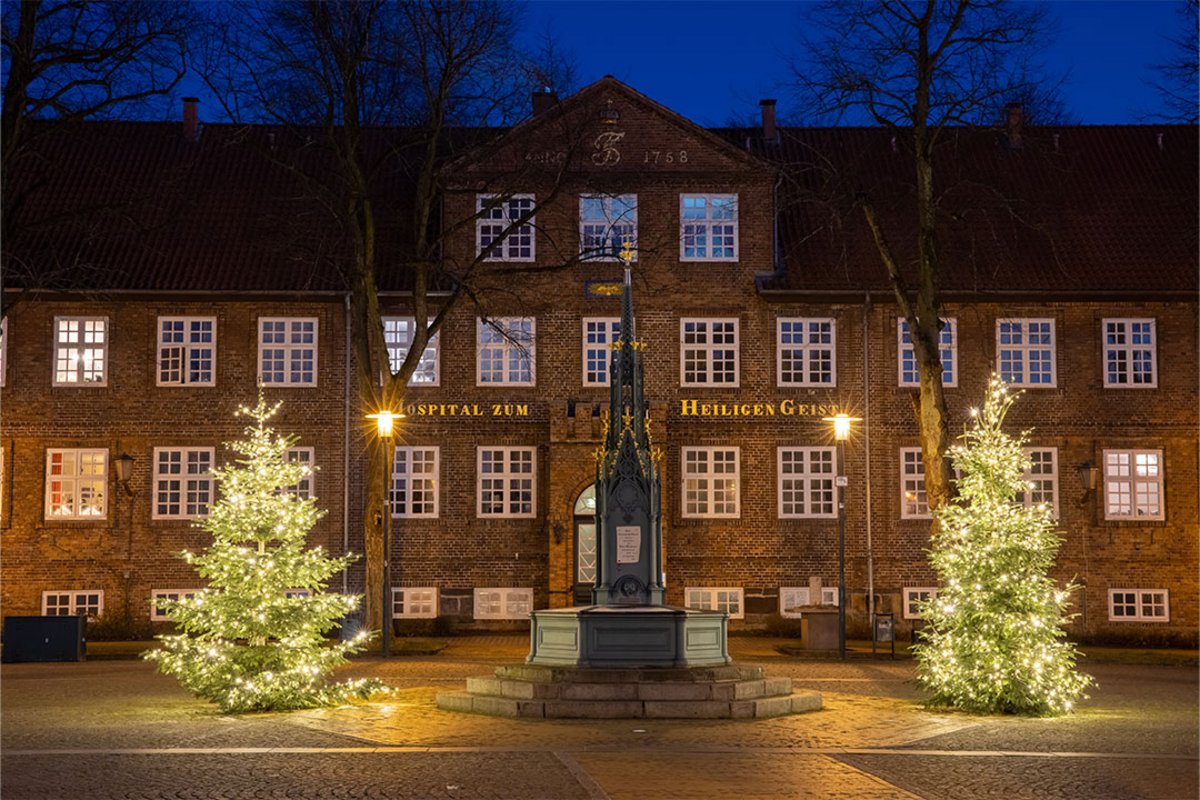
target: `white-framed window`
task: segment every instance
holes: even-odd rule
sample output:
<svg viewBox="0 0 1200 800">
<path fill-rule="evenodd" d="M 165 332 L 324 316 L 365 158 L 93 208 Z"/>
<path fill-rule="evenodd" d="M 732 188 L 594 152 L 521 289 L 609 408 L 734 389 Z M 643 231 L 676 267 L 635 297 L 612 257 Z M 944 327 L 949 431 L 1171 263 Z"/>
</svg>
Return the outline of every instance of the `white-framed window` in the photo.
<svg viewBox="0 0 1200 800">
<path fill-rule="evenodd" d="M 583 258 L 591 260 L 616 260 L 626 243 L 630 244 L 636 261 L 637 231 L 637 194 L 602 195 L 586 194 L 579 197 L 580 225 L 580 253 Z"/>
<path fill-rule="evenodd" d="M 923 619 L 922 604 L 938 596 L 938 591 L 937 587 L 902 587 L 902 618 L 908 620 Z"/>
<path fill-rule="evenodd" d="M 1157 384 L 1156 353 L 1156 319 L 1103 319 L 1105 366 L 1104 387 L 1125 388 L 1155 388 Z"/>
<path fill-rule="evenodd" d="M 739 386 L 739 368 L 738 319 L 688 319 L 680 319 L 680 381 L 682 386 Z"/>
<path fill-rule="evenodd" d="M 476 255 L 490 261 L 531 262 L 535 260 L 535 239 L 533 213 L 535 196 L 531 194 L 516 194 L 509 196 L 490 194 L 478 194 L 476 208 Z M 493 249 L 483 255 L 498 240 Z"/>
<path fill-rule="evenodd" d="M 996 323 L 997 351 L 996 371 L 1006 383 L 1019 386 L 1052 388 L 1056 386 L 1056 364 L 1055 319 L 998 319 Z"/>
<path fill-rule="evenodd" d="M 175 601 L 192 599 L 202 590 L 196 589 L 156 589 L 151 591 L 150 612 L 150 621 L 166 622 L 172 619 L 166 611 L 159 607 L 159 601 Z"/>
<path fill-rule="evenodd" d="M 680 194 L 680 260 L 685 261 L 736 261 L 738 257 L 738 217 L 738 194 Z"/>
<path fill-rule="evenodd" d="M 736 518 L 740 516 L 740 447 L 682 447 L 681 451 L 683 488 L 682 497 L 682 516 L 686 518 Z"/>
<path fill-rule="evenodd" d="M 153 519 L 193 519 L 207 517 L 213 498 L 213 484 L 214 448 L 155 448 L 153 452 L 154 464 L 154 501 L 152 515 Z"/>
<path fill-rule="evenodd" d="M 514 447 L 488 446 L 478 448 L 478 499 L 477 516 L 503 518 L 531 518 L 536 516 L 536 450 L 532 447 Z"/>
<path fill-rule="evenodd" d="M 318 341 L 318 320 L 314 318 L 259 318 L 259 383 L 275 386 L 317 386 Z"/>
<path fill-rule="evenodd" d="M 85 615 L 89 617 L 98 617 L 103 614 L 104 606 L 104 590 L 51 590 L 42 592 L 42 616 L 64 616 Z"/>
<path fill-rule="evenodd" d="M 685 592 L 686 601 L 684 605 L 688 608 L 724 612 L 734 619 L 743 619 L 744 615 L 743 588 L 738 587 L 686 587 Z"/>
<path fill-rule="evenodd" d="M 311 596 L 311 591 L 306 588 L 295 587 L 284 590 L 283 595 L 285 599 L 293 599 L 306 598 Z"/>
<path fill-rule="evenodd" d="M 300 464 L 308 468 L 308 473 L 296 483 L 286 487 L 285 491 L 301 499 L 311 499 L 313 495 L 313 488 L 315 456 L 315 449 L 310 446 L 295 446 L 287 449 L 284 456 L 288 462 Z"/>
<path fill-rule="evenodd" d="M 1129 519 L 1146 520 L 1165 520 L 1163 497 L 1164 481 L 1161 450 L 1104 450 L 1105 518 L 1111 520 Z"/>
<path fill-rule="evenodd" d="M 107 484 L 108 480 L 108 451 L 104 449 L 47 449 L 45 513 L 47 519 L 64 520 L 76 519 L 81 520 L 100 519 L 106 517 Z"/>
<path fill-rule="evenodd" d="M 779 587 L 779 612 L 782 618 L 801 618 L 803 615 L 800 609 L 805 606 L 814 605 L 811 601 L 811 592 L 809 587 Z M 837 587 L 822 586 L 818 605 L 825 606 L 836 606 L 838 602 L 838 591 Z"/>
<path fill-rule="evenodd" d="M 834 447 L 784 447 L 777 447 L 778 477 L 778 514 L 780 518 L 836 518 L 835 491 L 835 480 L 836 464 Z"/>
<path fill-rule="evenodd" d="M 1022 502 L 1027 507 L 1033 507 L 1044 503 L 1058 518 L 1058 467 L 1057 448 L 1026 447 L 1024 451 L 1030 463 L 1022 478 L 1030 489 L 1018 493 L 1016 499 Z"/>
<path fill-rule="evenodd" d="M 610 386 L 611 345 L 620 338 L 621 318 L 583 318 L 582 325 L 583 386 Z"/>
<path fill-rule="evenodd" d="M 533 588 L 495 587 L 474 588 L 473 595 L 473 604 L 474 618 L 484 620 L 513 619 L 527 619 L 533 608 Z"/>
<path fill-rule="evenodd" d="M 528 317 L 497 317 L 488 319 L 477 318 L 477 385 L 502 386 L 535 386 L 536 320 Z"/>
<path fill-rule="evenodd" d="M 1169 589 L 1138 589 L 1116 588 L 1109 590 L 1109 621 L 1140 621 L 1169 622 Z"/>
<path fill-rule="evenodd" d="M 439 589 L 435 587 L 392 587 L 392 619 L 405 618 L 432 619 L 438 616 Z"/>
<path fill-rule="evenodd" d="M 107 386 L 108 317 L 97 317 L 55 316 L 54 355 L 54 386 L 71 386 L 82 385 Z"/>
<path fill-rule="evenodd" d="M 383 317 L 384 337 L 389 357 L 390 368 L 393 374 L 398 373 L 411 347 L 415 333 L 416 321 L 414 317 Z M 416 367 L 408 382 L 409 386 L 440 386 L 440 331 L 429 338 Z"/>
<path fill-rule="evenodd" d="M 901 518 L 925 519 L 933 517 L 929 508 L 925 482 L 925 470 L 921 448 L 900 448 L 900 459 Z"/>
<path fill-rule="evenodd" d="M 790 386 L 836 386 L 836 321 L 831 318 L 778 318 L 777 323 L 777 385 L 781 387 Z"/>
<path fill-rule="evenodd" d="M 8 337 L 7 328 L 7 318 L 0 319 L 0 387 L 5 386 L 6 377 L 7 357 L 6 353 Z"/>
<path fill-rule="evenodd" d="M 185 385 L 208 386 L 215 385 L 216 367 L 216 317 L 163 317 L 158 318 L 158 356 L 157 385 Z"/>
<path fill-rule="evenodd" d="M 944 387 L 956 387 L 958 374 L 957 359 L 957 318 L 941 318 L 942 327 L 939 333 L 939 352 L 942 368 L 942 382 Z M 898 385 L 902 387 L 914 387 L 920 384 L 918 365 L 907 320 L 901 317 L 897 323 L 898 339 Z"/>
<path fill-rule="evenodd" d="M 438 487 L 440 472 L 440 448 L 435 446 L 407 446 L 395 448 L 391 492 L 392 516 L 398 518 L 435 518 L 439 516 Z"/>
</svg>

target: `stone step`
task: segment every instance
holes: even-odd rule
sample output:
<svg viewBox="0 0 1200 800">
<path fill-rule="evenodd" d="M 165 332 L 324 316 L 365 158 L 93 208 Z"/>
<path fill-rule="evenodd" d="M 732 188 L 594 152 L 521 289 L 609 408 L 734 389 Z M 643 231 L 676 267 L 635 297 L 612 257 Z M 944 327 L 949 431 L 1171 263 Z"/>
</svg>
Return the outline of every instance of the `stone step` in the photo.
<svg viewBox="0 0 1200 800">
<path fill-rule="evenodd" d="M 546 683 L 646 683 L 669 682 L 702 682 L 756 680 L 763 678 L 763 667 L 731 665 L 711 667 L 682 667 L 678 668 L 660 667 L 623 669 L 619 668 L 556 667 L 528 664 L 497 666 L 494 677 L 504 680 L 513 680 Z"/>
<path fill-rule="evenodd" d="M 528 700 L 538 699 L 551 700 L 578 701 L 608 700 L 615 701 L 639 700 L 646 701 L 722 701 L 745 700 L 791 694 L 792 686 L 791 678 L 769 678 L 756 680 L 718 681 L 594 682 L 547 682 L 514 680 L 486 676 L 467 678 L 467 690 L 470 694 Z"/>
<path fill-rule="evenodd" d="M 743 700 L 676 700 L 540 699 L 526 700 L 510 697 L 472 694 L 468 692 L 438 693 L 437 706 L 444 710 L 478 713 L 495 716 L 528 718 L 627 719 L 645 718 L 676 719 L 742 719 L 774 717 L 817 710 L 822 707 L 821 694 L 810 691 L 799 691 L 784 695 Z"/>
</svg>

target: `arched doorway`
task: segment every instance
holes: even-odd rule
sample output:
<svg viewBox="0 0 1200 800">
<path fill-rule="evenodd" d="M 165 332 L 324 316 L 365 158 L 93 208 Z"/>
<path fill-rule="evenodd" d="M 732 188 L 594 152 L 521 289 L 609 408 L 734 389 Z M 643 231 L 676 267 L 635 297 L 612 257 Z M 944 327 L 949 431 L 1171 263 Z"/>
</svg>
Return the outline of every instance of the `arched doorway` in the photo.
<svg viewBox="0 0 1200 800">
<path fill-rule="evenodd" d="M 592 592 L 597 574 L 596 490 L 594 482 L 581 492 L 574 505 L 574 568 L 573 601 L 575 605 L 583 605 L 592 603 Z"/>
</svg>

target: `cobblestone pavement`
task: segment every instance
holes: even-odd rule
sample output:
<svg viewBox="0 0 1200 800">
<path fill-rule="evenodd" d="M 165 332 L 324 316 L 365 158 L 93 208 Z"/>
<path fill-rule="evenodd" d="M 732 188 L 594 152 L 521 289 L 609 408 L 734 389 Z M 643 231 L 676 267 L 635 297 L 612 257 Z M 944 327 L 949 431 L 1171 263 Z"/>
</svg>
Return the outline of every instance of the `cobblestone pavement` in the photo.
<svg viewBox="0 0 1200 800">
<path fill-rule="evenodd" d="M 1189 667 L 1109 665 L 1085 666 L 1101 683 L 1076 714 L 1057 720 L 991 718 L 924 711 L 907 661 L 802 661 L 777 655 L 773 640 L 735 637 L 730 647 L 739 663 L 757 663 L 825 696 L 824 711 L 760 721 L 519 721 L 439 711 L 432 702 L 436 692 L 461 687 L 465 678 L 523 659 L 528 647 L 524 637 L 460 637 L 438 657 L 358 660 L 344 670 L 349 675 L 378 675 L 397 688 L 393 695 L 360 705 L 285 714 L 227 716 L 185 694 L 172 679 L 154 673 L 147 663 L 124 661 L 4 666 L 2 672 L 0 795 L 4 800 L 144 798 L 355 798 L 638 799 L 911 798 L 1056 798 L 1181 800 L 1200 797 L 1197 670 Z"/>
</svg>

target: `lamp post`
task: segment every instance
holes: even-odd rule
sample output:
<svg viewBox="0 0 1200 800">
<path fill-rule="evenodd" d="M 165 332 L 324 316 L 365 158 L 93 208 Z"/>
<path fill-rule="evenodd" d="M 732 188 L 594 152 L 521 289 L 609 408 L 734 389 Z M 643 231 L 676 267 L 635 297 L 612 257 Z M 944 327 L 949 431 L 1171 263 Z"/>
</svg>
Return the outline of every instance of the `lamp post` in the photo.
<svg viewBox="0 0 1200 800">
<path fill-rule="evenodd" d="M 861 418 L 851 417 L 844 413 L 839 413 L 834 416 L 823 418 L 824 421 L 833 423 L 835 439 L 837 444 L 837 466 L 835 482 L 837 487 L 839 568 L 838 603 L 838 641 L 839 659 L 846 660 L 846 624 L 845 620 L 846 598 L 845 559 L 845 488 L 849 482 L 845 474 L 845 443 L 849 437 L 852 423 L 862 420 Z"/>
<path fill-rule="evenodd" d="M 390 562 L 392 511 L 390 499 L 390 487 L 393 459 L 393 450 L 396 420 L 403 418 L 404 414 L 396 414 L 386 409 L 374 414 L 368 414 L 368 418 L 375 420 L 383 451 L 383 534 L 381 566 L 382 570 L 382 593 L 381 618 L 382 622 L 381 655 L 385 659 L 390 657 L 391 630 L 391 609 Z"/>
</svg>

